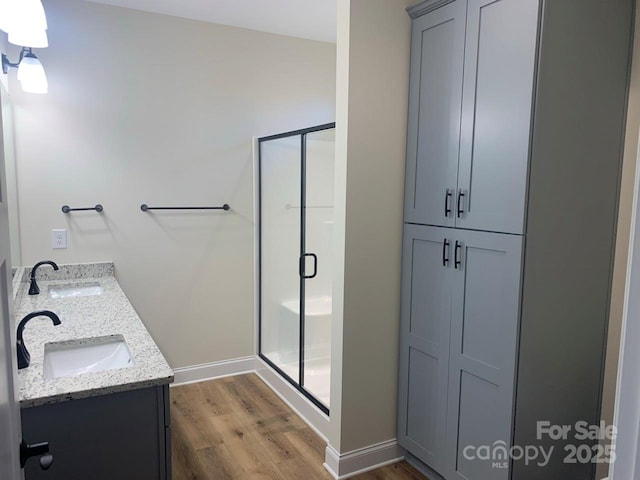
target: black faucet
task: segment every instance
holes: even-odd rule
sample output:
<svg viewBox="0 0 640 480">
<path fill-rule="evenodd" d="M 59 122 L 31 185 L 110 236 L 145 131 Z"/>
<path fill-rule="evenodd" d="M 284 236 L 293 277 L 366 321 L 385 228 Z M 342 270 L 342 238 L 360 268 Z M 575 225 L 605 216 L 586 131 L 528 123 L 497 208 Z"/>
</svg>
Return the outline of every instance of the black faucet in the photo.
<svg viewBox="0 0 640 480">
<path fill-rule="evenodd" d="M 54 313 L 50 311 L 38 311 L 26 315 L 20 322 L 17 328 L 17 351 L 18 369 L 23 369 L 28 367 L 30 363 L 30 355 L 24 344 L 23 337 L 23 331 L 28 321 L 39 316 L 44 316 L 48 317 L 52 320 L 54 325 L 60 325 L 61 322 L 58 316 Z"/>
<path fill-rule="evenodd" d="M 31 295 L 37 295 L 41 292 L 36 282 L 36 277 L 35 279 L 36 272 L 39 267 L 43 265 L 48 265 L 52 266 L 55 271 L 59 270 L 58 266 L 55 262 L 51 261 L 42 261 L 35 264 L 35 266 L 31 269 L 30 278 L 30 286 L 28 294 Z"/>
</svg>

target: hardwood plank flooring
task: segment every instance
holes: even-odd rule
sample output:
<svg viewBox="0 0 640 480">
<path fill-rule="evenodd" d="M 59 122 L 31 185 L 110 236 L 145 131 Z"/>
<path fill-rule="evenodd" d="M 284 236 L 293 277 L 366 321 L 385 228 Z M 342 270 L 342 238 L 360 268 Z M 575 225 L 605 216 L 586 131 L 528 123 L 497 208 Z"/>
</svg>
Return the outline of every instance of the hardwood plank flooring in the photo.
<svg viewBox="0 0 640 480">
<path fill-rule="evenodd" d="M 310 428 L 254 374 L 248 374 L 171 388 L 172 448 L 173 480 L 333 480 L 323 466 L 325 442 Z M 353 478 L 357 480 L 425 480 L 427 479 L 404 461 Z"/>
</svg>

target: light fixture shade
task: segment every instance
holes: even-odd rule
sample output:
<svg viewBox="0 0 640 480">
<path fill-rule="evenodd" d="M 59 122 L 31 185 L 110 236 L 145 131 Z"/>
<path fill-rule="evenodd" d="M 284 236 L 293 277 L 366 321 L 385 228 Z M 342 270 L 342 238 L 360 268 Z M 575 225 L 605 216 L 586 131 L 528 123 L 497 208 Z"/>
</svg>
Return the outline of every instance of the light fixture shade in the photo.
<svg viewBox="0 0 640 480">
<path fill-rule="evenodd" d="M 31 83 L 27 82 L 21 82 L 21 86 L 23 91 L 28 93 L 37 94 L 48 94 L 48 85 L 47 80 L 45 75 L 42 83 L 34 82 Z"/>
<path fill-rule="evenodd" d="M 46 30 L 48 27 L 45 11 L 41 0 L 31 0 L 27 2 L 24 2 L 31 6 L 30 7 L 31 21 L 31 25 L 37 28 Z"/>
<path fill-rule="evenodd" d="M 45 11 L 41 0 L 4 0 L 8 2 L 12 11 L 11 20 L 12 24 L 11 27 L 19 29 L 24 28 L 40 29 L 47 30 L 47 23 Z"/>
<path fill-rule="evenodd" d="M 23 46 L 34 48 L 44 48 L 48 47 L 48 39 L 46 30 L 31 29 L 33 30 L 25 29 L 12 29 L 8 35 L 8 41 L 14 45 Z"/>
<path fill-rule="evenodd" d="M 0 0 L 0 29 L 8 33 L 10 31 L 13 20 L 13 16 L 15 12 L 15 0 Z"/>
<path fill-rule="evenodd" d="M 4 4 L 9 6 L 4 7 L 8 13 L 7 18 L 3 23 L 8 35 L 9 42 L 20 46 L 25 46 L 35 48 L 45 48 L 49 45 L 46 32 L 47 28 L 47 24 L 46 15 L 41 0 L 0 0 L 0 7 Z"/>
<path fill-rule="evenodd" d="M 23 58 L 18 68 L 18 78 L 24 91 L 29 93 L 44 94 L 48 92 L 48 83 L 44 69 L 41 63 L 33 53 L 28 53 Z"/>
</svg>

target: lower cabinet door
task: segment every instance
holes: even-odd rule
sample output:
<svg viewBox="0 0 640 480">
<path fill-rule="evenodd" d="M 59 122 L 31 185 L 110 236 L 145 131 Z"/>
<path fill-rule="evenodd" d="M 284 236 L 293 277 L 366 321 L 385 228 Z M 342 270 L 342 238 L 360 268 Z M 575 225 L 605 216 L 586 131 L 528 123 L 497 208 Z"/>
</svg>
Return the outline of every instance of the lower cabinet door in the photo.
<svg viewBox="0 0 640 480">
<path fill-rule="evenodd" d="M 452 229 L 411 225 L 406 225 L 404 231 L 401 315 L 401 338 L 398 434 L 400 444 L 418 458 L 440 473 L 444 474 L 447 400 L 447 390 L 449 378 L 449 352 L 451 317 L 453 268 Z"/>
<path fill-rule="evenodd" d="M 506 452 L 511 448 L 514 396 L 514 383 L 518 338 L 523 237 L 513 235 L 457 230 L 454 239 L 450 352 L 449 362 L 447 438 L 446 443 L 448 472 L 444 475 L 447 479 L 482 480 L 508 480 L 510 461 Z"/>
<path fill-rule="evenodd" d="M 26 408 L 21 410 L 22 429 L 26 438 L 48 441 L 54 459 L 50 469 L 43 472 L 36 457 L 26 462 L 25 480 L 171 480 L 170 463 L 170 451 L 166 451 L 166 443 L 170 438 L 165 426 L 169 423 L 168 410 L 169 395 L 168 386 L 158 386 Z"/>
</svg>

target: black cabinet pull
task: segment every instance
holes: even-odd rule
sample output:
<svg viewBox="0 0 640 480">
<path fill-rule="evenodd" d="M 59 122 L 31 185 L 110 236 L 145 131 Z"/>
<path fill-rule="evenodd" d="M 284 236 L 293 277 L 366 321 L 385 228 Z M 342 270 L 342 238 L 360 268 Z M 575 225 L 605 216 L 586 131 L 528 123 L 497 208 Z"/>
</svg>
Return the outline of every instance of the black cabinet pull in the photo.
<svg viewBox="0 0 640 480">
<path fill-rule="evenodd" d="M 457 218 L 461 218 L 464 212 L 464 210 L 462 207 L 462 200 L 465 196 L 464 190 L 460 189 L 458 193 L 457 204 Z"/>
<path fill-rule="evenodd" d="M 450 217 L 448 216 L 452 213 L 451 204 L 451 199 L 453 194 L 452 190 L 447 188 L 446 190 L 445 201 L 445 217 Z"/>
<path fill-rule="evenodd" d="M 53 462 L 53 456 L 49 450 L 49 443 L 45 442 L 34 444 L 27 444 L 23 439 L 20 445 L 20 462 L 21 468 L 24 468 L 28 459 L 32 457 L 40 457 L 40 466 L 42 470 L 48 470 L 51 466 Z"/>
<path fill-rule="evenodd" d="M 442 254 L 443 266 L 447 267 L 449 263 L 449 255 L 448 255 L 450 243 L 445 237 L 443 244 L 443 250 Z"/>
<path fill-rule="evenodd" d="M 462 245 L 463 244 L 456 240 L 455 245 L 455 254 L 454 265 L 455 269 L 458 269 L 462 262 L 461 261 L 461 255 Z"/>
<path fill-rule="evenodd" d="M 300 258 L 299 269 L 299 273 L 302 278 L 307 279 L 311 279 L 316 277 L 317 273 L 318 259 L 316 254 L 312 253 L 304 253 Z M 312 275 L 305 275 L 305 260 L 308 256 L 312 257 L 314 261 L 314 269 Z"/>
</svg>

